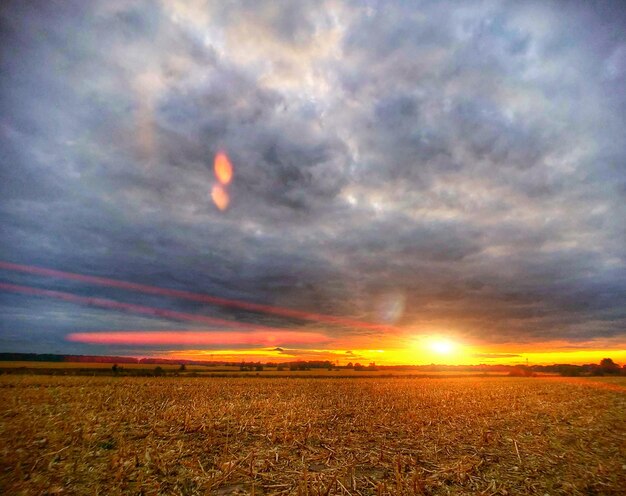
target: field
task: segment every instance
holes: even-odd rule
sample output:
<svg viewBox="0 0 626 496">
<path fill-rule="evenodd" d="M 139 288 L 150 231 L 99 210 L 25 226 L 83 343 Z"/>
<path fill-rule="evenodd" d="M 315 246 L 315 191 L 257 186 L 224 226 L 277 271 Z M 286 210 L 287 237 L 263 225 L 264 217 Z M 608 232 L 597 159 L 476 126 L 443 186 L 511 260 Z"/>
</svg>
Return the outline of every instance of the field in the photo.
<svg viewBox="0 0 626 496">
<path fill-rule="evenodd" d="M 622 380 L 493 377 L 475 378 L 322 378 L 100 377 L 0 375 L 0 494 L 154 495 L 235 494 L 358 495 L 477 494 L 494 495 L 623 495 L 626 487 L 626 383 Z"/>
<path fill-rule="evenodd" d="M 113 363 L 105 362 L 96 363 L 92 362 L 64 362 L 10 361 L 2 361 L 0 364 L 0 370 L 23 369 L 27 369 L 29 372 L 35 369 L 55 370 L 53 369 L 64 370 L 70 372 L 74 369 L 111 371 Z M 117 365 L 124 369 L 133 370 L 142 370 L 151 371 L 158 365 L 163 369 L 172 371 L 180 369 L 180 365 L 176 364 L 121 363 Z M 240 366 L 216 366 L 186 365 L 187 371 L 206 372 L 238 371 Z"/>
<path fill-rule="evenodd" d="M 255 376 L 266 377 L 307 377 L 311 378 L 366 377 L 452 377 L 475 376 L 483 377 L 507 375 L 507 372 L 490 371 L 484 372 L 458 370 L 448 371 L 426 371 L 413 369 L 397 370 L 383 368 L 374 370 L 364 369 L 360 370 L 341 368 L 329 370 L 325 368 L 314 368 L 306 370 L 290 370 L 286 367 L 280 370 L 275 367 L 265 367 L 260 372 L 252 368 L 242 371 L 238 365 L 186 365 L 185 370 L 180 372 L 180 364 L 149 364 L 123 363 L 118 365 L 120 369 L 119 375 L 153 375 L 156 367 L 161 368 L 164 374 L 174 374 L 184 377 L 188 376 L 247 377 Z M 1 361 L 0 362 L 0 374 L 16 373 L 54 375 L 114 375 L 112 371 L 113 363 L 73 362 Z"/>
</svg>

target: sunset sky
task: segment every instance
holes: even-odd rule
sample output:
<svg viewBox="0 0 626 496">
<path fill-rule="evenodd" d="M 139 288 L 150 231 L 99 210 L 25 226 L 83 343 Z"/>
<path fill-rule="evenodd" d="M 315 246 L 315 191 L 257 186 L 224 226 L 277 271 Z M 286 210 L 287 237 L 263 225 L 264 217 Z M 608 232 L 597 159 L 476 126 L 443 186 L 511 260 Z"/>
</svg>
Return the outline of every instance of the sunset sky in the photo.
<svg viewBox="0 0 626 496">
<path fill-rule="evenodd" d="M 290 361 L 298 359 L 388 363 L 587 363 L 607 357 L 626 364 L 626 11 L 621 1 L 353 1 L 40 1 L 2 1 L 0 16 L 0 351 L 181 357 L 220 360 Z"/>
</svg>

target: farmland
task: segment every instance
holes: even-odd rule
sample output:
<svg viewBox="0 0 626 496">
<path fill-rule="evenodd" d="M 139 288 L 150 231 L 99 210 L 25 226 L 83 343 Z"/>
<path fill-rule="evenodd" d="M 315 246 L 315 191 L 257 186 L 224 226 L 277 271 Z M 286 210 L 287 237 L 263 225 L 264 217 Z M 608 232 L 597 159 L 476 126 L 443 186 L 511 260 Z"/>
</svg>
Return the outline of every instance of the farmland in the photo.
<svg viewBox="0 0 626 496">
<path fill-rule="evenodd" d="M 291 370 L 286 366 L 279 368 L 275 366 L 266 366 L 257 371 L 253 366 L 247 367 L 243 370 L 239 365 L 186 365 L 184 370 L 180 370 L 180 364 L 150 364 L 146 363 L 136 364 L 132 363 L 116 364 L 117 372 L 112 371 L 113 364 L 105 362 L 48 362 L 26 361 L 0 361 L 0 374 L 80 375 L 105 376 L 122 375 L 155 375 L 156 368 L 160 369 L 159 375 L 173 375 L 185 377 L 196 377 L 200 376 L 213 377 L 296 377 L 311 378 L 386 377 L 454 377 L 473 376 L 482 377 L 507 375 L 506 371 L 491 370 L 487 371 L 457 370 L 418 370 L 410 368 L 403 370 L 385 368 L 370 370 L 366 368 L 359 370 L 351 368 L 317 368 L 301 370 Z"/>
<path fill-rule="evenodd" d="M 474 377 L 456 378 L 358 378 L 254 377 L 244 378 L 180 377 L 106 377 L 1 375 L 0 388 L 0 492 L 4 494 L 217 494 L 379 495 L 384 494 L 618 495 L 626 485 L 626 385 L 623 379 Z"/>
</svg>

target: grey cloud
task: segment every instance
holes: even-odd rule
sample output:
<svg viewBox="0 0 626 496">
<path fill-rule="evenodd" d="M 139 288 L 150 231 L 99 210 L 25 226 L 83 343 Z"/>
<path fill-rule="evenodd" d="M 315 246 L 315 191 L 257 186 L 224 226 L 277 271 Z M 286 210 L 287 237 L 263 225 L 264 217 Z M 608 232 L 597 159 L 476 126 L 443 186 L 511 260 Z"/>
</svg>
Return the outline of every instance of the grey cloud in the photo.
<svg viewBox="0 0 626 496">
<path fill-rule="evenodd" d="M 386 2 L 369 6 L 338 2 L 275 5 L 269 2 L 207 3 L 186 13 L 165 2 L 160 9 L 143 3 L 89 2 L 64 6 L 12 2 L 3 7 L 0 97 L 1 259 L 113 277 L 313 311 L 379 320 L 375 307 L 383 294 L 402 294 L 406 304 L 397 325 L 417 330 L 438 323 L 477 339 L 522 341 L 623 336 L 626 316 L 624 163 L 625 72 L 619 60 L 626 44 L 623 16 L 617 15 L 618 3 L 607 2 L 597 13 L 584 4 L 532 3 L 516 6 L 502 1 L 471 8 L 461 2 Z M 220 214 L 210 202 L 213 155 L 227 149 L 235 167 L 229 210 Z M 74 286 L 70 290 L 280 325 L 282 320 Z M 0 318 L 4 341 L 22 317 Z M 41 308 L 38 298 L 11 296 L 24 307 Z M 64 289 L 61 283 L 34 278 L 27 283 Z M 363 333 L 358 329 L 329 329 L 334 336 Z M 77 321 L 87 322 L 91 310 L 74 309 Z M 44 332 L 42 323 L 27 322 L 34 333 Z M 1 273 L 2 281 L 15 281 L 15 274 Z M 60 331 L 68 328 L 61 320 L 51 325 Z"/>
</svg>

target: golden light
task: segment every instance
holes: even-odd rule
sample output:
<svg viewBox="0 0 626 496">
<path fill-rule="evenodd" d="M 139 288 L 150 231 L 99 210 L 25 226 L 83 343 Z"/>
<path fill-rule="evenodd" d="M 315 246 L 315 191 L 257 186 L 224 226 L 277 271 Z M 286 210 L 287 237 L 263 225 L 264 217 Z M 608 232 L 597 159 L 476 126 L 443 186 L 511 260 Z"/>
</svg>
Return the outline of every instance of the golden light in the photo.
<svg viewBox="0 0 626 496">
<path fill-rule="evenodd" d="M 231 163 L 227 155 L 223 152 L 218 152 L 215 157 L 214 164 L 214 169 L 215 175 L 218 180 L 222 185 L 226 185 L 230 183 L 232 179 L 233 173 L 233 168 Z"/>
<path fill-rule="evenodd" d="M 217 207 L 219 209 L 223 211 L 228 207 L 230 200 L 229 196 L 226 190 L 219 184 L 217 184 L 212 187 L 211 196 L 213 201 Z"/>
<path fill-rule="evenodd" d="M 451 341 L 444 339 L 436 339 L 430 343 L 429 347 L 433 352 L 444 355 L 448 355 L 452 353 L 455 349 L 455 345 Z"/>
<path fill-rule="evenodd" d="M 403 347 L 394 349 L 387 349 L 386 358 L 396 363 L 426 364 L 435 363 L 444 363 L 449 365 L 462 363 L 469 358 L 468 353 L 471 355 L 471 350 L 461 341 L 455 340 L 453 335 L 436 333 L 430 334 L 421 334 L 408 336 Z"/>
</svg>

